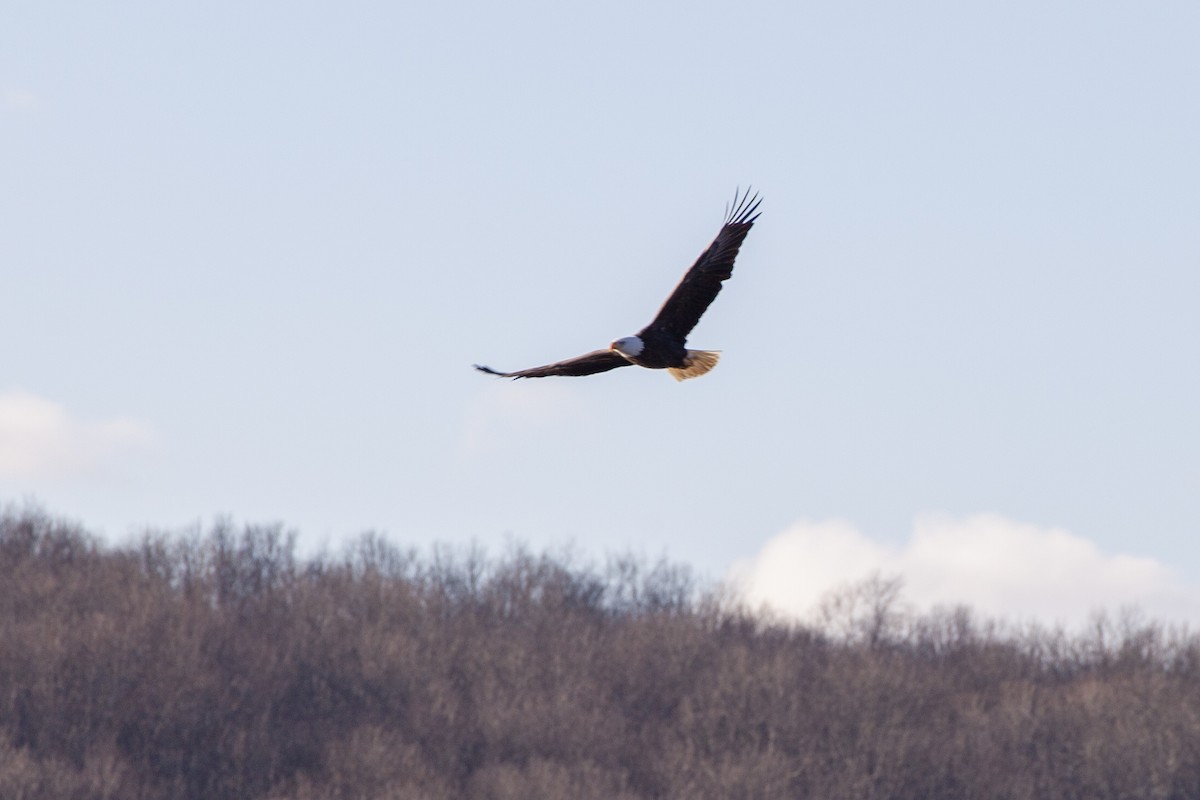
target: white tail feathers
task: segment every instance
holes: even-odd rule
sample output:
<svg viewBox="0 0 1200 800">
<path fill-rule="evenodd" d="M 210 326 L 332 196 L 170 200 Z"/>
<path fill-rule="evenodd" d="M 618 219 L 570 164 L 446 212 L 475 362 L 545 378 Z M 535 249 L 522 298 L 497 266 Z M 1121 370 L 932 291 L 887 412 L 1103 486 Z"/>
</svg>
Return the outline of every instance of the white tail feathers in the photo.
<svg viewBox="0 0 1200 800">
<path fill-rule="evenodd" d="M 686 366 L 682 368 L 667 368 L 671 375 L 678 381 L 698 377 L 705 374 L 715 367 L 720 357 L 720 351 L 687 350 Z"/>
</svg>

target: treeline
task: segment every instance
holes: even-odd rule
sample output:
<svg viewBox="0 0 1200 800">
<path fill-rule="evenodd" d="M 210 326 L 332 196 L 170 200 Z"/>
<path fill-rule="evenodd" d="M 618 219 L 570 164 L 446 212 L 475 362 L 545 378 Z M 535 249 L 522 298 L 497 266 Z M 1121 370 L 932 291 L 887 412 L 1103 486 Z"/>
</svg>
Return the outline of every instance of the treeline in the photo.
<svg viewBox="0 0 1200 800">
<path fill-rule="evenodd" d="M 475 552 L 418 556 L 367 535 L 339 557 L 297 558 L 292 536 L 279 527 L 217 527 L 204 534 L 149 535 L 136 545 L 113 547 L 36 511 L 0 514 L 0 798 L 402 798 L 515 800 L 533 798 L 914 798 L 1200 798 L 1200 639 L 1148 622 L 1098 622 L 1088 634 L 1004 629 L 959 610 L 916 617 L 899 612 L 895 584 L 876 579 L 830 600 L 822 623 L 800 627 L 764 619 L 694 582 L 685 568 L 618 557 L 599 569 L 517 549 L 492 559 Z"/>
</svg>

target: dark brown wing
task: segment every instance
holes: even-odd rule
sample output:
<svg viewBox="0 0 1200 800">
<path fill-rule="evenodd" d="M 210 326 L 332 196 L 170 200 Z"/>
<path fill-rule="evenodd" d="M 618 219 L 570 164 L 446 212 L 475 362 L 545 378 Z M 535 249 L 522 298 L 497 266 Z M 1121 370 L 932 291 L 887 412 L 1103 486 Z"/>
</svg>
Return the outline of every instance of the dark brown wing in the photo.
<svg viewBox="0 0 1200 800">
<path fill-rule="evenodd" d="M 756 212 L 761 202 L 757 194 L 750 196 L 749 191 L 740 198 L 735 192 L 735 199 L 726 216 L 725 223 L 712 243 L 688 271 L 650 324 L 642 332 L 664 333 L 683 342 L 720 291 L 722 282 L 730 277 L 735 259 L 742 243 L 758 216 Z"/>
<path fill-rule="evenodd" d="M 611 350 L 606 349 L 596 351 L 574 358 L 539 367 L 532 368 L 516 372 L 499 372 L 486 366 L 474 365 L 476 369 L 497 376 L 515 378 L 534 378 L 552 376 L 583 376 L 602 372 L 625 366 L 630 366 L 631 362 L 621 355 Z"/>
</svg>

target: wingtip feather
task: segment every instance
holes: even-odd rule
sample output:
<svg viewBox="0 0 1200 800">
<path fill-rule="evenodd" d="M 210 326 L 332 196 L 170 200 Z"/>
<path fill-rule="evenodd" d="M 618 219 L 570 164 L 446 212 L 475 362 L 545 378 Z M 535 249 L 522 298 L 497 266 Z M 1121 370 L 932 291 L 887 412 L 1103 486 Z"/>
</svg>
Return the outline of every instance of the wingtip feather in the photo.
<svg viewBox="0 0 1200 800">
<path fill-rule="evenodd" d="M 725 224 L 753 224 L 760 214 L 755 213 L 761 204 L 762 199 L 757 192 L 753 192 L 752 186 L 748 186 L 746 193 L 740 193 L 740 187 L 736 190 L 732 206 L 727 205 Z"/>
</svg>

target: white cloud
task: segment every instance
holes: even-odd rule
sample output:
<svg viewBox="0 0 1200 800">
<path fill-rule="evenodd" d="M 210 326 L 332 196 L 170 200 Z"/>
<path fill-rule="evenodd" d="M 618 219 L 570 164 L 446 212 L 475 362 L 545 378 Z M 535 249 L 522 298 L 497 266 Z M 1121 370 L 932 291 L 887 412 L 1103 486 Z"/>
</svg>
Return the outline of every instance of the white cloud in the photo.
<svg viewBox="0 0 1200 800">
<path fill-rule="evenodd" d="M 150 444 L 154 438 L 152 430 L 144 423 L 125 417 L 101 421 L 88 421 L 73 418 L 62 405 L 23 391 L 0 392 L 0 478 L 14 479 L 41 478 L 57 478 L 94 472 L 123 452 Z"/>
<path fill-rule="evenodd" d="M 924 611 L 936 606 L 968 605 L 987 617 L 1078 625 L 1099 609 L 1115 612 L 1132 605 L 1158 620 L 1200 622 L 1200 590 L 1184 586 L 1173 570 L 1151 558 L 1103 553 L 1092 541 L 1061 529 L 1040 527 L 989 514 L 960 518 L 938 515 L 918 516 L 909 539 L 898 547 L 874 542 L 845 521 L 799 522 L 766 543 L 756 557 L 735 567 L 734 578 L 753 605 L 766 605 L 786 615 L 804 618 L 814 613 L 821 600 L 831 592 L 878 574 L 903 579 L 903 599 Z"/>
<path fill-rule="evenodd" d="M 36 110 L 40 105 L 40 99 L 33 93 L 26 90 L 6 87 L 0 90 L 0 108 L 15 113 L 26 113 Z"/>
<path fill-rule="evenodd" d="M 526 436 L 548 428 L 557 427 L 577 418 L 583 413 L 584 402 L 576 390 L 560 383 L 523 381 L 525 382 L 494 382 L 473 399 L 467 407 L 461 434 L 460 450 L 467 456 L 500 449 L 515 438 Z"/>
</svg>

